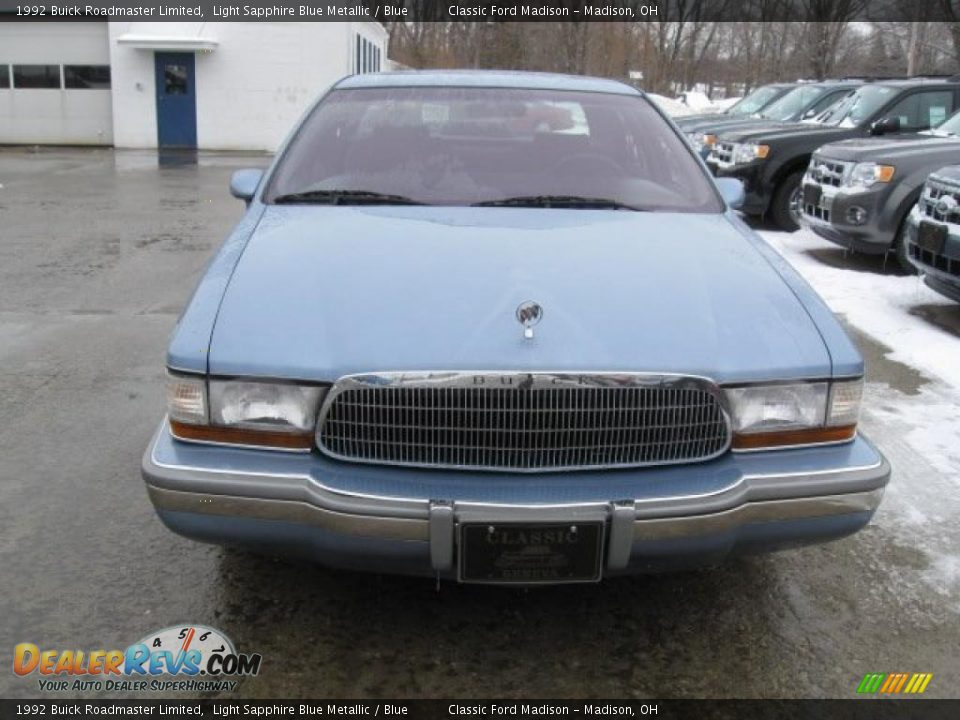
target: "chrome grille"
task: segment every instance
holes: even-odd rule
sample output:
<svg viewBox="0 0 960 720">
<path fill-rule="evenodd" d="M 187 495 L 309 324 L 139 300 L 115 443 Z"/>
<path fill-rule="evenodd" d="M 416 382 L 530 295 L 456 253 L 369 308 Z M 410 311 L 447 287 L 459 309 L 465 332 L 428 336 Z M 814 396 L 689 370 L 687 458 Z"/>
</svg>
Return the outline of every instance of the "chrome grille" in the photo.
<svg viewBox="0 0 960 720">
<path fill-rule="evenodd" d="M 918 204 L 922 215 L 937 221 L 955 224 L 960 224 L 960 185 L 949 182 L 932 174 L 927 180 Z"/>
<path fill-rule="evenodd" d="M 711 159 L 718 162 L 726 164 L 732 164 L 734 148 L 734 143 L 721 141 L 715 144 L 711 154 Z"/>
<path fill-rule="evenodd" d="M 846 162 L 814 157 L 809 166 L 807 176 L 807 180 L 823 185 L 835 187 L 840 187 L 846 175 L 853 165 Z"/>
<path fill-rule="evenodd" d="M 706 380 L 685 376 L 622 374 L 569 375 L 565 374 L 389 373 L 342 378 L 332 389 L 323 407 L 317 433 L 317 448 L 338 459 L 383 464 L 526 472 L 671 464 L 705 460 L 723 453 L 730 444 L 730 430 L 717 387 Z"/>
</svg>

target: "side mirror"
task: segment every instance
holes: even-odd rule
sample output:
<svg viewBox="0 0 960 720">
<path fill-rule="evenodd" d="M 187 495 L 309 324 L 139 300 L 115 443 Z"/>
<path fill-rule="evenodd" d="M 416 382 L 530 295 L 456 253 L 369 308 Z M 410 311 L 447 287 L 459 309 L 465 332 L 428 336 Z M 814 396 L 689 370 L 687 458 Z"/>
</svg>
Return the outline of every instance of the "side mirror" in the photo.
<svg viewBox="0 0 960 720">
<path fill-rule="evenodd" d="M 895 133 L 901 130 L 900 118 L 896 116 L 890 116 L 879 119 L 870 126 L 870 134 L 879 136 L 890 133 Z"/>
<path fill-rule="evenodd" d="M 234 172 L 231 178 L 230 185 L 230 193 L 235 197 L 245 201 L 248 205 L 255 194 L 264 174 L 263 169 L 243 169 Z"/>
<path fill-rule="evenodd" d="M 745 198 L 744 184 L 740 179 L 728 177 L 722 177 L 720 178 L 715 178 L 716 185 L 726 203 L 733 209 L 741 209 Z"/>
</svg>

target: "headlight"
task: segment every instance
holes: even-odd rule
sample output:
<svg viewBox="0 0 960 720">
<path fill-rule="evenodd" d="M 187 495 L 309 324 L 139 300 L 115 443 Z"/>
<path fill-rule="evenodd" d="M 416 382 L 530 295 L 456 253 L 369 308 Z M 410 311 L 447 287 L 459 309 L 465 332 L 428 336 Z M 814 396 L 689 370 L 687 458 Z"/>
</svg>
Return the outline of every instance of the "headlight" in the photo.
<svg viewBox="0 0 960 720">
<path fill-rule="evenodd" d="M 176 437 L 188 440 L 308 450 L 312 447 L 316 418 L 328 386 L 275 382 L 255 382 L 243 380 L 206 380 L 196 377 L 170 375 L 168 382 L 168 412 L 171 430 Z"/>
<path fill-rule="evenodd" d="M 692 132 L 686 134 L 698 152 L 702 151 L 704 147 L 712 148 L 716 142 L 716 135 L 714 134 L 699 132 Z"/>
<path fill-rule="evenodd" d="M 894 175 L 895 167 L 888 165 L 881 165 L 873 162 L 857 163 L 852 169 L 843 184 L 846 187 L 857 187 L 868 188 L 877 183 L 888 183 Z"/>
<path fill-rule="evenodd" d="M 202 378 L 168 375 L 166 384 L 167 394 L 167 412 L 171 421 L 190 424 L 206 424 L 208 420 L 206 384 Z"/>
<path fill-rule="evenodd" d="M 734 164 L 743 164 L 766 158 L 769 154 L 770 149 L 768 145 L 748 143 L 744 144 L 737 144 L 734 148 L 732 160 Z"/>
<path fill-rule="evenodd" d="M 854 437 L 858 420 L 863 381 L 857 379 L 844 381 L 756 385 L 726 389 L 725 394 L 730 411 L 734 434 L 733 445 L 734 450 L 754 450 L 781 446 L 815 444 L 846 441 Z"/>
</svg>

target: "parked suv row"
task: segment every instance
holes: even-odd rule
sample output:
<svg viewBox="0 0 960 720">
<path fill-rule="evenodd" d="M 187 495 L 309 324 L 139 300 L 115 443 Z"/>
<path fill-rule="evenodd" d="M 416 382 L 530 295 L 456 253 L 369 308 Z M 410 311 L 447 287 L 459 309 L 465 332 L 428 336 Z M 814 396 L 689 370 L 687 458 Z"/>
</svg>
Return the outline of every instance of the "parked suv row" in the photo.
<svg viewBox="0 0 960 720">
<path fill-rule="evenodd" d="M 840 203 L 835 210 L 832 203 L 838 195 L 892 181 L 898 173 L 880 169 L 882 163 L 873 159 L 873 154 L 894 152 L 895 141 L 905 137 L 917 139 L 917 133 L 938 127 L 960 107 L 960 78 L 920 78 L 867 82 L 819 116 L 816 123 L 774 123 L 721 131 L 706 161 L 716 176 L 739 178 L 745 185 L 744 213 L 770 217 L 780 228 L 790 231 L 798 229 L 805 210 L 810 207 L 809 219 L 818 232 L 829 239 L 857 249 L 887 252 L 911 207 L 910 196 L 894 198 L 900 205 L 887 209 L 885 199 L 872 206 L 858 206 L 865 214 Z M 875 220 L 882 240 L 865 238 L 863 226 Z M 934 135 L 920 138 L 921 143 L 945 138 Z M 921 180 L 914 183 L 915 203 Z M 801 193 L 803 184 L 811 186 L 809 193 Z M 817 165 L 809 168 L 816 152 Z M 866 163 L 855 172 L 853 167 Z"/>
<path fill-rule="evenodd" d="M 844 247 L 868 254 L 881 254 L 894 251 L 904 268 L 912 270 L 905 243 L 906 220 L 911 210 L 917 203 L 928 175 L 945 164 L 960 163 L 960 112 L 934 128 L 908 137 L 849 140 L 824 146 L 816 151 L 803 178 L 802 209 L 804 221 L 820 236 Z"/>
<path fill-rule="evenodd" d="M 686 133 L 702 158 L 707 159 L 716 142 L 719 133 L 754 128 L 768 127 L 772 124 L 811 121 L 837 102 L 850 95 L 864 83 L 861 79 L 819 81 L 763 86 L 744 98 L 725 113 L 682 117 L 677 120 L 678 127 Z M 748 105 L 750 112 L 736 112 L 746 103 L 762 93 L 761 97 L 771 99 L 760 107 L 757 102 Z"/>
</svg>

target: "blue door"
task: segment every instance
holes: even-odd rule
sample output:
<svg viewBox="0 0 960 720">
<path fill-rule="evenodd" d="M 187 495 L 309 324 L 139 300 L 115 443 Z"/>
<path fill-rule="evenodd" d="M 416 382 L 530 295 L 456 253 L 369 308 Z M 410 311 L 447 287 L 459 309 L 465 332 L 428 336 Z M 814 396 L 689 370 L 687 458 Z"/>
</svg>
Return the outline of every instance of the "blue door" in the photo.
<svg viewBox="0 0 960 720">
<path fill-rule="evenodd" d="M 178 53 L 156 52 L 155 57 L 155 74 L 158 138 L 158 145 L 162 148 L 195 148 L 197 143 L 196 138 L 196 107 L 195 56 L 191 53 Z"/>
</svg>

